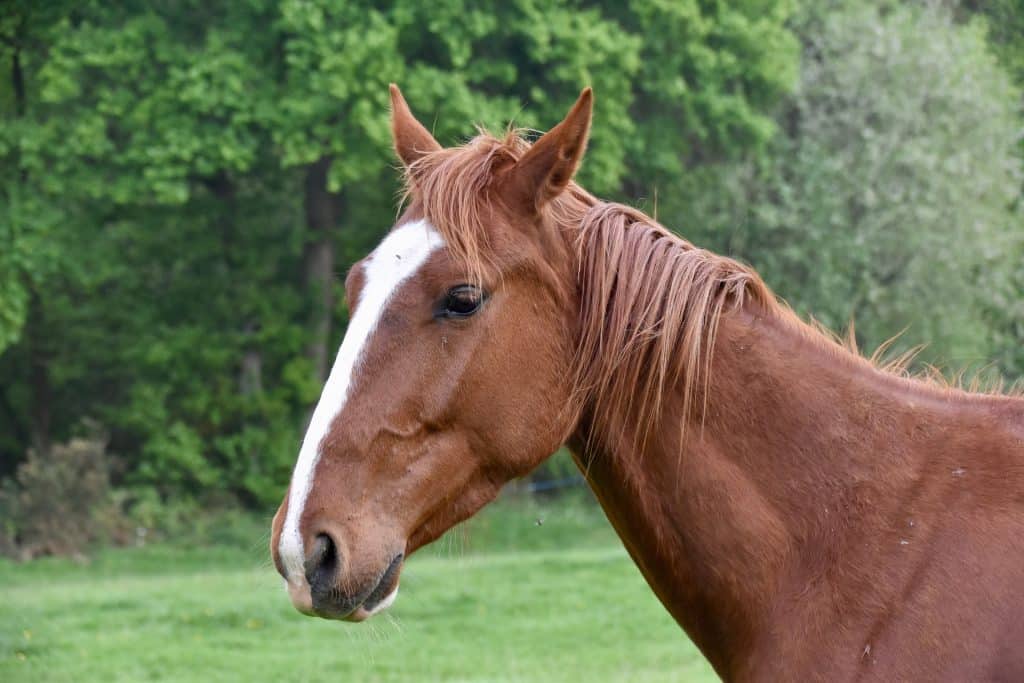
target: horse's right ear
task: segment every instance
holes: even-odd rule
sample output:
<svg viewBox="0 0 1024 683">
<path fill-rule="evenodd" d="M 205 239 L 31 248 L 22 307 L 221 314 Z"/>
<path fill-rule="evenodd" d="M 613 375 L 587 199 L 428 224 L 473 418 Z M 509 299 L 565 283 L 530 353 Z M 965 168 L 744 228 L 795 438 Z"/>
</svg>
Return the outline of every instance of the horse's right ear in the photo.
<svg viewBox="0 0 1024 683">
<path fill-rule="evenodd" d="M 441 146 L 430 133 L 412 114 L 410 109 L 397 85 L 393 83 L 390 85 L 391 107 L 391 123 L 394 148 L 399 158 L 407 168 L 426 153 L 440 150 Z"/>
</svg>

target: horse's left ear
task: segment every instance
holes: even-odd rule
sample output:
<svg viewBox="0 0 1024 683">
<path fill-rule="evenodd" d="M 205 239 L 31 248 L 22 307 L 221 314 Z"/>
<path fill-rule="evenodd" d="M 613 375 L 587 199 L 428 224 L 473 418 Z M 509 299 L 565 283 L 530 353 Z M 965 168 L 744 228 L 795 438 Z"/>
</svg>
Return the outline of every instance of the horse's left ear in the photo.
<svg viewBox="0 0 1024 683">
<path fill-rule="evenodd" d="M 511 181 L 519 200 L 536 209 L 562 192 L 573 178 L 585 151 L 591 123 L 593 99 L 592 89 L 588 87 L 583 90 L 578 99 L 563 121 L 537 140 L 516 164 L 509 171 Z"/>
<path fill-rule="evenodd" d="M 392 133 L 395 150 L 402 163 L 407 168 L 426 153 L 440 150 L 441 146 L 431 134 L 413 115 L 398 86 L 392 83 L 390 87 L 391 103 L 391 119 Z"/>
</svg>

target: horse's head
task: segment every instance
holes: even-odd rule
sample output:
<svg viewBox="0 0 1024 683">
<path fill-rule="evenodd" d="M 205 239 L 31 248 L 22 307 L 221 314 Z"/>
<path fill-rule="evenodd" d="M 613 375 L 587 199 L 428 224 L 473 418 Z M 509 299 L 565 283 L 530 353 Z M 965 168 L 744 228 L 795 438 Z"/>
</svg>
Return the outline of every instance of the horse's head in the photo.
<svg viewBox="0 0 1024 683">
<path fill-rule="evenodd" d="M 490 502 L 504 483 L 533 469 L 566 439 L 573 426 L 571 369 L 576 307 L 571 240 L 552 217 L 559 195 L 565 194 L 584 151 L 590 124 L 592 96 L 586 89 L 564 121 L 531 146 L 511 135 L 503 141 L 483 135 L 461 148 L 443 149 L 413 117 L 398 89 L 392 86 L 392 129 L 396 151 L 405 168 L 409 197 L 406 211 L 376 249 L 351 269 L 345 284 L 351 320 L 300 450 L 290 487 L 274 519 L 270 550 L 295 606 L 303 612 L 358 621 L 386 608 L 396 595 L 403 558 Z"/>
</svg>

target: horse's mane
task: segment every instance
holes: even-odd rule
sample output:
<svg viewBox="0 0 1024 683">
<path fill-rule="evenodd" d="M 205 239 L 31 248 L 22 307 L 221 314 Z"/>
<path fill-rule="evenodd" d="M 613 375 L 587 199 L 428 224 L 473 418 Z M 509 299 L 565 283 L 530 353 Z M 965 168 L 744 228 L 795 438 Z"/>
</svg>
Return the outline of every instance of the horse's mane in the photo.
<svg viewBox="0 0 1024 683">
<path fill-rule="evenodd" d="M 776 304 L 774 296 L 756 273 L 738 262 L 695 247 L 635 209 L 618 204 L 602 203 L 592 206 L 583 217 L 577 239 L 580 286 L 585 295 L 581 297 L 581 336 L 576 351 L 574 371 L 577 391 L 590 398 L 595 424 L 608 424 L 623 417 L 635 423 L 635 438 L 644 441 L 661 412 L 662 398 L 678 377 L 683 381 L 683 414 L 690 414 L 700 384 L 708 382 L 713 347 L 720 318 L 728 308 L 741 306 L 747 301 L 770 307 Z"/>
<path fill-rule="evenodd" d="M 661 413 L 663 396 L 678 381 L 682 381 L 684 415 L 688 414 L 709 379 L 712 353 L 721 315 L 748 302 L 793 323 L 802 335 L 843 356 L 896 376 L 925 382 L 943 388 L 960 388 L 961 378 L 949 382 L 936 368 L 928 367 L 923 378 L 907 371 L 920 347 L 887 361 L 883 359 L 892 339 L 867 359 L 858 352 L 852 326 L 844 339 L 816 322 L 805 323 L 773 293 L 756 272 L 737 261 L 694 246 L 636 208 L 600 201 L 572 182 L 564 192 L 541 208 L 543 219 L 561 231 L 574 236 L 580 296 L 580 331 L 574 354 L 573 381 L 576 410 L 588 410 L 595 425 L 631 422 L 636 440 L 644 441 Z M 405 170 L 405 198 L 416 196 L 426 217 L 441 234 L 453 256 L 464 263 L 471 277 L 480 278 L 495 265 L 488 246 L 493 200 L 487 193 L 495 174 L 514 164 L 529 147 L 520 130 L 510 129 L 500 138 L 483 131 L 465 145 L 429 153 Z"/>
</svg>

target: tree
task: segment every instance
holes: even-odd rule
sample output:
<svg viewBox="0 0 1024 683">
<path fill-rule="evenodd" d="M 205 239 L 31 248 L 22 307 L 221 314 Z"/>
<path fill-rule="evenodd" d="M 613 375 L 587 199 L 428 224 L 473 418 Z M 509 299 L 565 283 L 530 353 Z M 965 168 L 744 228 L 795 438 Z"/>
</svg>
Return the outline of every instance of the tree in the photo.
<svg viewBox="0 0 1024 683">
<path fill-rule="evenodd" d="M 959 26 L 943 6 L 853 2 L 810 6 L 795 25 L 804 45 L 799 89 L 778 116 L 783 132 L 774 143 L 769 163 L 739 165 L 716 177 L 721 189 L 715 195 L 684 195 L 692 203 L 674 210 L 708 218 L 701 237 L 754 263 L 778 292 L 802 312 L 812 314 L 836 330 L 855 319 L 858 339 L 870 349 L 908 327 L 898 345 L 928 344 L 924 358 L 956 367 L 997 357 L 1002 344 L 988 304 L 1017 305 L 1011 275 L 1022 236 L 1020 218 L 1010 208 L 1020 193 L 1019 161 L 1013 150 L 1020 131 L 1019 92 L 988 50 L 984 25 L 975 21 Z M 686 222 L 700 232 L 700 218 Z"/>
<path fill-rule="evenodd" d="M 774 109 L 797 83 L 799 44 L 788 25 L 794 10 L 794 2 L 771 0 L 650 2 L 646 0 L 607 4 L 608 10 L 635 34 L 643 36 L 640 71 L 635 85 L 636 99 L 630 111 L 637 132 L 626 141 L 631 178 L 629 194 L 648 193 L 659 188 L 670 192 L 685 176 L 706 166 L 758 157 L 775 135 Z"/>
<path fill-rule="evenodd" d="M 637 102 L 661 93 L 643 77 L 659 60 L 666 65 L 659 77 L 667 83 L 671 53 L 702 54 L 706 64 L 689 75 L 686 116 L 673 123 L 676 135 L 729 148 L 761 126 L 769 97 L 753 85 L 770 81 L 779 60 L 760 65 L 757 35 L 783 35 L 784 11 L 756 12 L 776 4 L 751 2 L 735 13 L 723 3 L 693 3 L 689 11 L 702 22 L 698 30 L 644 42 L 669 17 L 681 28 L 688 18 L 640 1 L 623 10 L 611 4 L 520 0 L 504 3 L 320 0 L 266 0 L 212 5 L 195 0 L 159 5 L 134 0 L 124 3 L 16 3 L 0 22 L 0 62 L 18 76 L 2 83 L 0 106 L 13 124 L 0 128 L 0 172 L 7 198 L 0 235 L 11 247 L 0 255 L 0 400 L 0 450 L 9 473 L 34 438 L 66 439 L 83 417 L 95 417 L 111 432 L 110 450 L 122 459 L 116 480 L 163 495 L 227 490 L 252 502 L 275 500 L 288 477 L 304 413 L 316 398 L 344 321 L 339 274 L 393 222 L 396 182 L 387 124 L 387 83 L 399 82 L 419 115 L 449 144 L 466 137 L 474 120 L 499 129 L 509 121 L 541 129 L 557 119 L 586 83 L 602 93 L 583 181 L 596 191 L 615 194 L 628 175 L 642 177 L 658 137 L 651 130 L 680 111 L 663 107 L 657 117 L 637 119 Z M 34 382 L 31 367 L 45 367 L 45 382 Z"/>
<path fill-rule="evenodd" d="M 1019 3 L 1014 0 L 987 0 L 983 2 L 974 0 L 963 3 L 963 9 L 985 19 L 988 27 L 987 35 L 990 46 L 1014 78 L 1019 89 L 1024 89 L 1024 16 Z M 1009 296 L 1002 297 L 992 302 L 988 309 L 995 321 L 1002 338 L 1003 351 L 1001 364 L 1010 376 L 1024 377 L 1024 242 L 1018 248 L 1015 258 L 1017 266 L 1012 276 Z M 1024 190 L 1014 203 L 1019 230 L 1024 233 Z M 1018 151 L 1022 168 L 1024 168 L 1024 134 L 1019 137 Z"/>
</svg>

